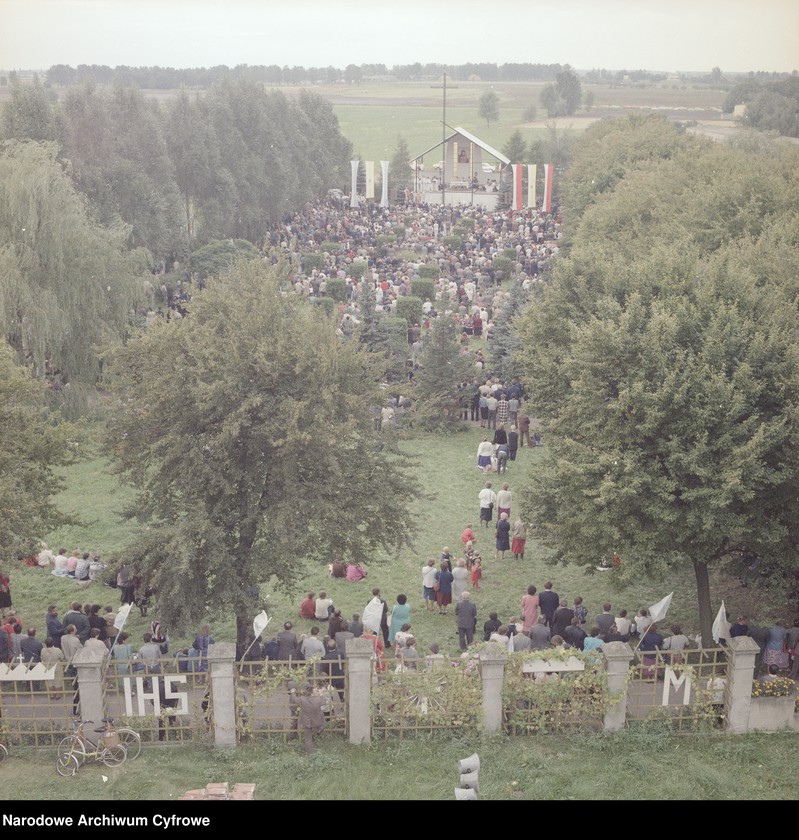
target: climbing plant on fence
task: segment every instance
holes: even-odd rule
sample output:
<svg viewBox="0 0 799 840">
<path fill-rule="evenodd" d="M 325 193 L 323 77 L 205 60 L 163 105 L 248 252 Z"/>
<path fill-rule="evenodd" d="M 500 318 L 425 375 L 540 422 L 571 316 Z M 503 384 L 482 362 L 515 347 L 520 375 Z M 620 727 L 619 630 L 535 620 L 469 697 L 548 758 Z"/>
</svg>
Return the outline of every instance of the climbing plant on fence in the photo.
<svg viewBox="0 0 799 840">
<path fill-rule="evenodd" d="M 506 667 L 502 695 L 506 729 L 509 734 L 548 733 L 582 727 L 594 729 L 601 728 L 603 716 L 610 703 L 605 669 L 590 656 L 578 652 L 547 649 L 546 661 L 552 664 L 554 670 L 532 672 L 533 663 L 545 659 L 541 651 L 510 654 Z M 585 664 L 585 670 L 557 672 L 557 668 L 566 664 L 570 660 L 582 660 Z"/>
<path fill-rule="evenodd" d="M 441 667 L 422 671 L 389 672 L 373 689 L 371 696 L 373 731 L 375 735 L 408 734 L 446 729 L 460 729 L 476 731 L 480 725 L 482 689 L 477 660 L 442 662 Z"/>
</svg>

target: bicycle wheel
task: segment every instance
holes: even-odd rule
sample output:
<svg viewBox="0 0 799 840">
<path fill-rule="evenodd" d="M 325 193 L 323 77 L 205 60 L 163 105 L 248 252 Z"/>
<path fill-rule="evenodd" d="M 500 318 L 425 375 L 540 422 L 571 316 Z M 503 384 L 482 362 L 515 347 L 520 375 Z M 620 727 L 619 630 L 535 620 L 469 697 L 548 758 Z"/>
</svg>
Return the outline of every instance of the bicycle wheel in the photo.
<svg viewBox="0 0 799 840">
<path fill-rule="evenodd" d="M 59 744 L 57 749 L 59 755 L 74 755 L 80 767 L 85 762 L 86 756 L 86 750 L 84 744 L 80 741 L 66 736 Z"/>
<path fill-rule="evenodd" d="M 99 754 L 99 761 L 109 767 L 117 767 L 124 763 L 127 757 L 127 750 L 122 744 L 112 747 L 107 747 Z"/>
<path fill-rule="evenodd" d="M 66 753 L 65 754 L 59 755 L 56 761 L 56 768 L 59 775 L 67 777 L 75 775 L 79 768 L 79 764 L 78 760 L 74 754 Z"/>
<path fill-rule="evenodd" d="M 0 762 L 4 761 L 8 756 L 8 752 L 7 748 L 4 744 L 0 743 Z"/>
<path fill-rule="evenodd" d="M 138 757 L 141 751 L 141 736 L 135 731 L 127 727 L 123 727 L 115 730 L 119 738 L 119 743 L 126 747 L 127 753 L 127 758 L 132 760 Z"/>
</svg>

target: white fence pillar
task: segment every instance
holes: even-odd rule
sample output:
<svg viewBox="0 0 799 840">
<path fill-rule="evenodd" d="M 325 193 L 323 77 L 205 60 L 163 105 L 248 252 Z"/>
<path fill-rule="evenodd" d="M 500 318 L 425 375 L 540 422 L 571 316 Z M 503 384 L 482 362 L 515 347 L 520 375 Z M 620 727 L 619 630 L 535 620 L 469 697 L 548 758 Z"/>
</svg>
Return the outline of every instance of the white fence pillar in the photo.
<svg viewBox="0 0 799 840">
<path fill-rule="evenodd" d="M 369 744 L 371 740 L 371 695 L 372 675 L 374 671 L 373 657 L 374 651 L 373 645 L 366 639 L 356 638 L 347 641 L 346 650 L 348 673 L 348 720 L 349 742 L 353 744 Z"/>
<path fill-rule="evenodd" d="M 503 653 L 497 645 L 490 644 L 479 652 L 482 686 L 482 729 L 485 734 L 494 734 L 500 732 L 502 728 L 503 711 L 502 700 L 502 691 L 504 679 L 504 671 L 508 658 L 507 654 Z"/>
<path fill-rule="evenodd" d="M 235 656 L 236 648 L 234 643 L 217 643 L 208 648 L 207 658 L 211 691 L 211 703 L 214 734 L 214 743 L 216 747 L 227 747 L 236 746 L 236 696 L 235 673 Z"/>
<path fill-rule="evenodd" d="M 621 730 L 624 726 L 626 719 L 627 697 L 627 680 L 630 664 L 634 658 L 634 653 L 629 644 L 625 642 L 610 642 L 603 645 L 602 650 L 608 682 L 608 689 L 610 705 L 605 713 L 603 721 L 603 728 L 605 732 Z"/>
<path fill-rule="evenodd" d="M 756 642 L 747 635 L 729 639 L 728 646 L 729 655 L 727 697 L 728 701 L 726 721 L 726 733 L 731 734 L 740 734 L 748 731 L 750 710 L 752 699 L 751 694 L 755 668 L 755 658 L 761 650 Z"/>
</svg>

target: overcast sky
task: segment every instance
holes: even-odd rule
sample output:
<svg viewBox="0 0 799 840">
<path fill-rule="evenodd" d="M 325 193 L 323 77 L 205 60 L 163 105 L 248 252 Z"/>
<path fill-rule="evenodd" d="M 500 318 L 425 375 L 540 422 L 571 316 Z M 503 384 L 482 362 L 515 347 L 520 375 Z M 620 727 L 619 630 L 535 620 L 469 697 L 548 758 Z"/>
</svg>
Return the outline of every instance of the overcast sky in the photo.
<svg viewBox="0 0 799 840">
<path fill-rule="evenodd" d="M 345 67 L 348 63 L 427 63 L 504 62 L 568 63 L 578 68 L 677 70 L 788 71 L 799 68 L 799 0 L 505 0 L 498 2 L 471 0 L 169 0 L 0 0 L 0 69 L 45 69 L 54 64 L 158 65 L 176 67 L 259 64 Z"/>
</svg>

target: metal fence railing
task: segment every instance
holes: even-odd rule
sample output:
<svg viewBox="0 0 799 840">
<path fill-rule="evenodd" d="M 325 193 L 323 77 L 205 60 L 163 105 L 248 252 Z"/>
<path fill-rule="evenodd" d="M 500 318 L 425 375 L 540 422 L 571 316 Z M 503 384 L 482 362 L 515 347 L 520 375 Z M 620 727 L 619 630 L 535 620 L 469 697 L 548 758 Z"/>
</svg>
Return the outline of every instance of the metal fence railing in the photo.
<svg viewBox="0 0 799 840">
<path fill-rule="evenodd" d="M 627 723 L 660 721 L 674 731 L 694 731 L 700 728 L 714 729 L 723 726 L 729 688 L 726 676 L 728 664 L 726 651 L 722 648 L 688 649 L 679 653 L 636 651 L 636 657 L 630 665 L 627 692 Z"/>
<path fill-rule="evenodd" d="M 375 676 L 371 693 L 372 715 L 372 729 L 374 737 L 404 736 L 441 731 L 463 730 L 476 732 L 480 726 L 482 689 L 478 660 L 474 658 L 449 659 L 440 656 L 418 663 L 418 670 L 401 667 Z"/>
<path fill-rule="evenodd" d="M 291 698 L 302 693 L 306 684 L 310 684 L 314 695 L 323 698 L 322 707 L 326 722 L 325 731 L 346 737 L 348 730 L 346 711 L 349 687 L 347 660 L 343 658 L 331 660 L 245 662 L 237 664 L 236 695 L 236 721 L 237 735 L 240 741 L 274 738 L 287 741 L 297 737 L 297 714 Z"/>
</svg>

